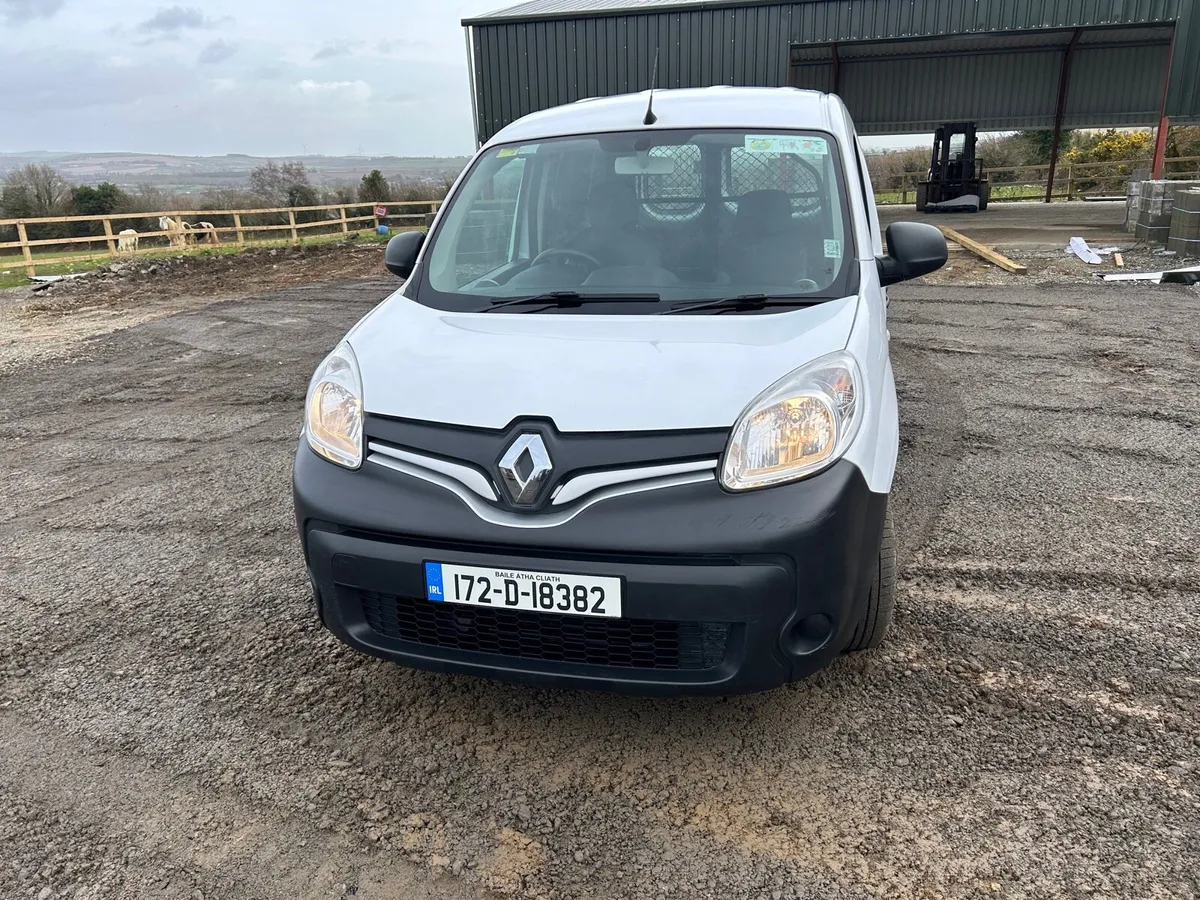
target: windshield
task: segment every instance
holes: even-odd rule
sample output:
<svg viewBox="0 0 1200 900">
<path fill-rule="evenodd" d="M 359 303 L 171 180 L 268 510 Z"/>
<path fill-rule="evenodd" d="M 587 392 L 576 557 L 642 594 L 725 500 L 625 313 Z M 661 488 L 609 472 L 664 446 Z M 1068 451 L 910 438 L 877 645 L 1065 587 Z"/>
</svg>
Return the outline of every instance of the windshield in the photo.
<svg viewBox="0 0 1200 900">
<path fill-rule="evenodd" d="M 440 221 L 414 299 L 443 309 L 478 309 L 497 301 L 570 292 L 577 301 L 569 310 L 578 312 L 589 299 L 625 299 L 621 312 L 661 311 L 646 306 L 754 295 L 801 297 L 808 301 L 845 296 L 853 256 L 841 164 L 833 139 L 821 132 L 641 131 L 562 138 L 491 148 L 477 159 Z"/>
</svg>

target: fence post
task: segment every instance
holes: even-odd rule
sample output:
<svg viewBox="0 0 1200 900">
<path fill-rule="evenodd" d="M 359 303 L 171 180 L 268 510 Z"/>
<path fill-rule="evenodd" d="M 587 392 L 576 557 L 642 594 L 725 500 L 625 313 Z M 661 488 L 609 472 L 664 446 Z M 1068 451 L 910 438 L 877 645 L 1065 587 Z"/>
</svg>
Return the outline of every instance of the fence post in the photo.
<svg viewBox="0 0 1200 900">
<path fill-rule="evenodd" d="M 182 216 L 175 216 L 174 220 L 176 233 L 173 240 L 169 239 L 178 249 L 187 250 L 187 239 L 186 234 L 183 229 Z"/>
<path fill-rule="evenodd" d="M 1070 201 L 1074 199 L 1073 164 L 1068 163 L 1067 176 L 1067 200 Z"/>
<path fill-rule="evenodd" d="M 32 277 L 37 273 L 33 262 L 31 250 L 28 244 L 28 238 L 25 225 L 23 221 L 18 221 L 16 226 L 26 268 L 27 276 Z"/>
<path fill-rule="evenodd" d="M 293 243 L 298 243 L 298 235 L 296 227 L 295 211 L 289 209 L 288 213 L 289 223 L 291 227 L 291 239 Z"/>
<path fill-rule="evenodd" d="M 906 206 L 908 195 L 908 182 L 907 173 L 901 173 L 901 204 Z"/>
<path fill-rule="evenodd" d="M 236 233 L 236 243 L 240 246 L 245 244 L 245 240 L 244 231 L 239 213 L 233 213 L 233 220 Z"/>
<path fill-rule="evenodd" d="M 114 239 L 114 235 L 110 219 L 106 218 L 102 220 L 106 238 L 109 255 L 115 255 L 117 249 Z"/>
<path fill-rule="evenodd" d="M 340 220 L 342 232 L 344 235 L 349 233 L 346 211 L 344 206 L 339 208 L 340 214 Z"/>
</svg>

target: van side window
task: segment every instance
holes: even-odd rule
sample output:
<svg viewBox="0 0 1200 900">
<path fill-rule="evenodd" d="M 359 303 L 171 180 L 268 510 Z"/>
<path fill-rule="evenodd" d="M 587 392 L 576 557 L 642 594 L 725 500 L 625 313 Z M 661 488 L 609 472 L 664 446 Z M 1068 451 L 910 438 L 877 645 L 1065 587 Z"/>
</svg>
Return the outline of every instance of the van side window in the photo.
<svg viewBox="0 0 1200 900">
<path fill-rule="evenodd" d="M 813 247 L 816 256 L 840 260 L 845 244 L 842 216 L 833 215 L 837 205 L 836 175 L 826 141 L 813 142 L 814 152 L 806 154 L 752 152 L 744 147 L 732 147 L 723 158 L 722 187 L 726 208 L 736 215 L 741 197 L 769 191 L 786 193 L 790 203 L 792 222 L 804 241 Z"/>
<path fill-rule="evenodd" d="M 501 167 L 486 181 L 467 207 L 465 221 L 460 233 L 455 256 L 455 281 L 460 286 L 476 279 L 511 261 L 515 255 L 515 225 L 518 200 L 526 163 L 526 157 L 514 157 Z"/>
</svg>

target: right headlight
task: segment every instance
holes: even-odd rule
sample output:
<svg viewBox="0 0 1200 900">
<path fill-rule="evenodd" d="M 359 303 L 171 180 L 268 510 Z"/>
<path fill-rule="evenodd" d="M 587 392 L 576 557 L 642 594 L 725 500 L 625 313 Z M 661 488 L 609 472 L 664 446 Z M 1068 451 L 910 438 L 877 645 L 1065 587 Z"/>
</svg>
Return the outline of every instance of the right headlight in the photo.
<svg viewBox="0 0 1200 900">
<path fill-rule="evenodd" d="M 753 400 L 743 412 L 734 427 L 724 459 L 720 482 L 729 490 L 746 490 L 798 480 L 824 469 L 843 455 L 854 439 L 862 418 L 861 375 L 856 360 L 846 352 L 837 352 L 817 359 L 782 378 Z"/>
<path fill-rule="evenodd" d="M 325 459 L 347 468 L 356 469 L 361 465 L 363 453 L 363 411 L 362 384 L 357 361 L 349 344 L 342 341 L 317 369 L 307 392 L 305 414 L 305 436 L 310 447 Z"/>
</svg>

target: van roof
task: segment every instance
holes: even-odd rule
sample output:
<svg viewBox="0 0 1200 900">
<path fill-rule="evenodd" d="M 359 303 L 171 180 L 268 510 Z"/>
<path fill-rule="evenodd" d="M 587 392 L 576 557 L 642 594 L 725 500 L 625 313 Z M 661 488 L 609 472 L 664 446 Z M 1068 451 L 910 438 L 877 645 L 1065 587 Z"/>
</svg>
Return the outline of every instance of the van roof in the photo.
<svg viewBox="0 0 1200 900">
<path fill-rule="evenodd" d="M 736 128 L 743 129 L 807 129 L 829 131 L 838 136 L 844 129 L 840 100 L 833 95 L 787 87 L 775 88 L 714 86 L 703 88 L 654 90 L 653 109 L 658 121 L 652 126 L 643 125 L 650 92 L 587 99 L 530 114 L 510 124 L 495 135 L 487 144 L 522 142 L 569 135 L 638 130 Z"/>
</svg>

